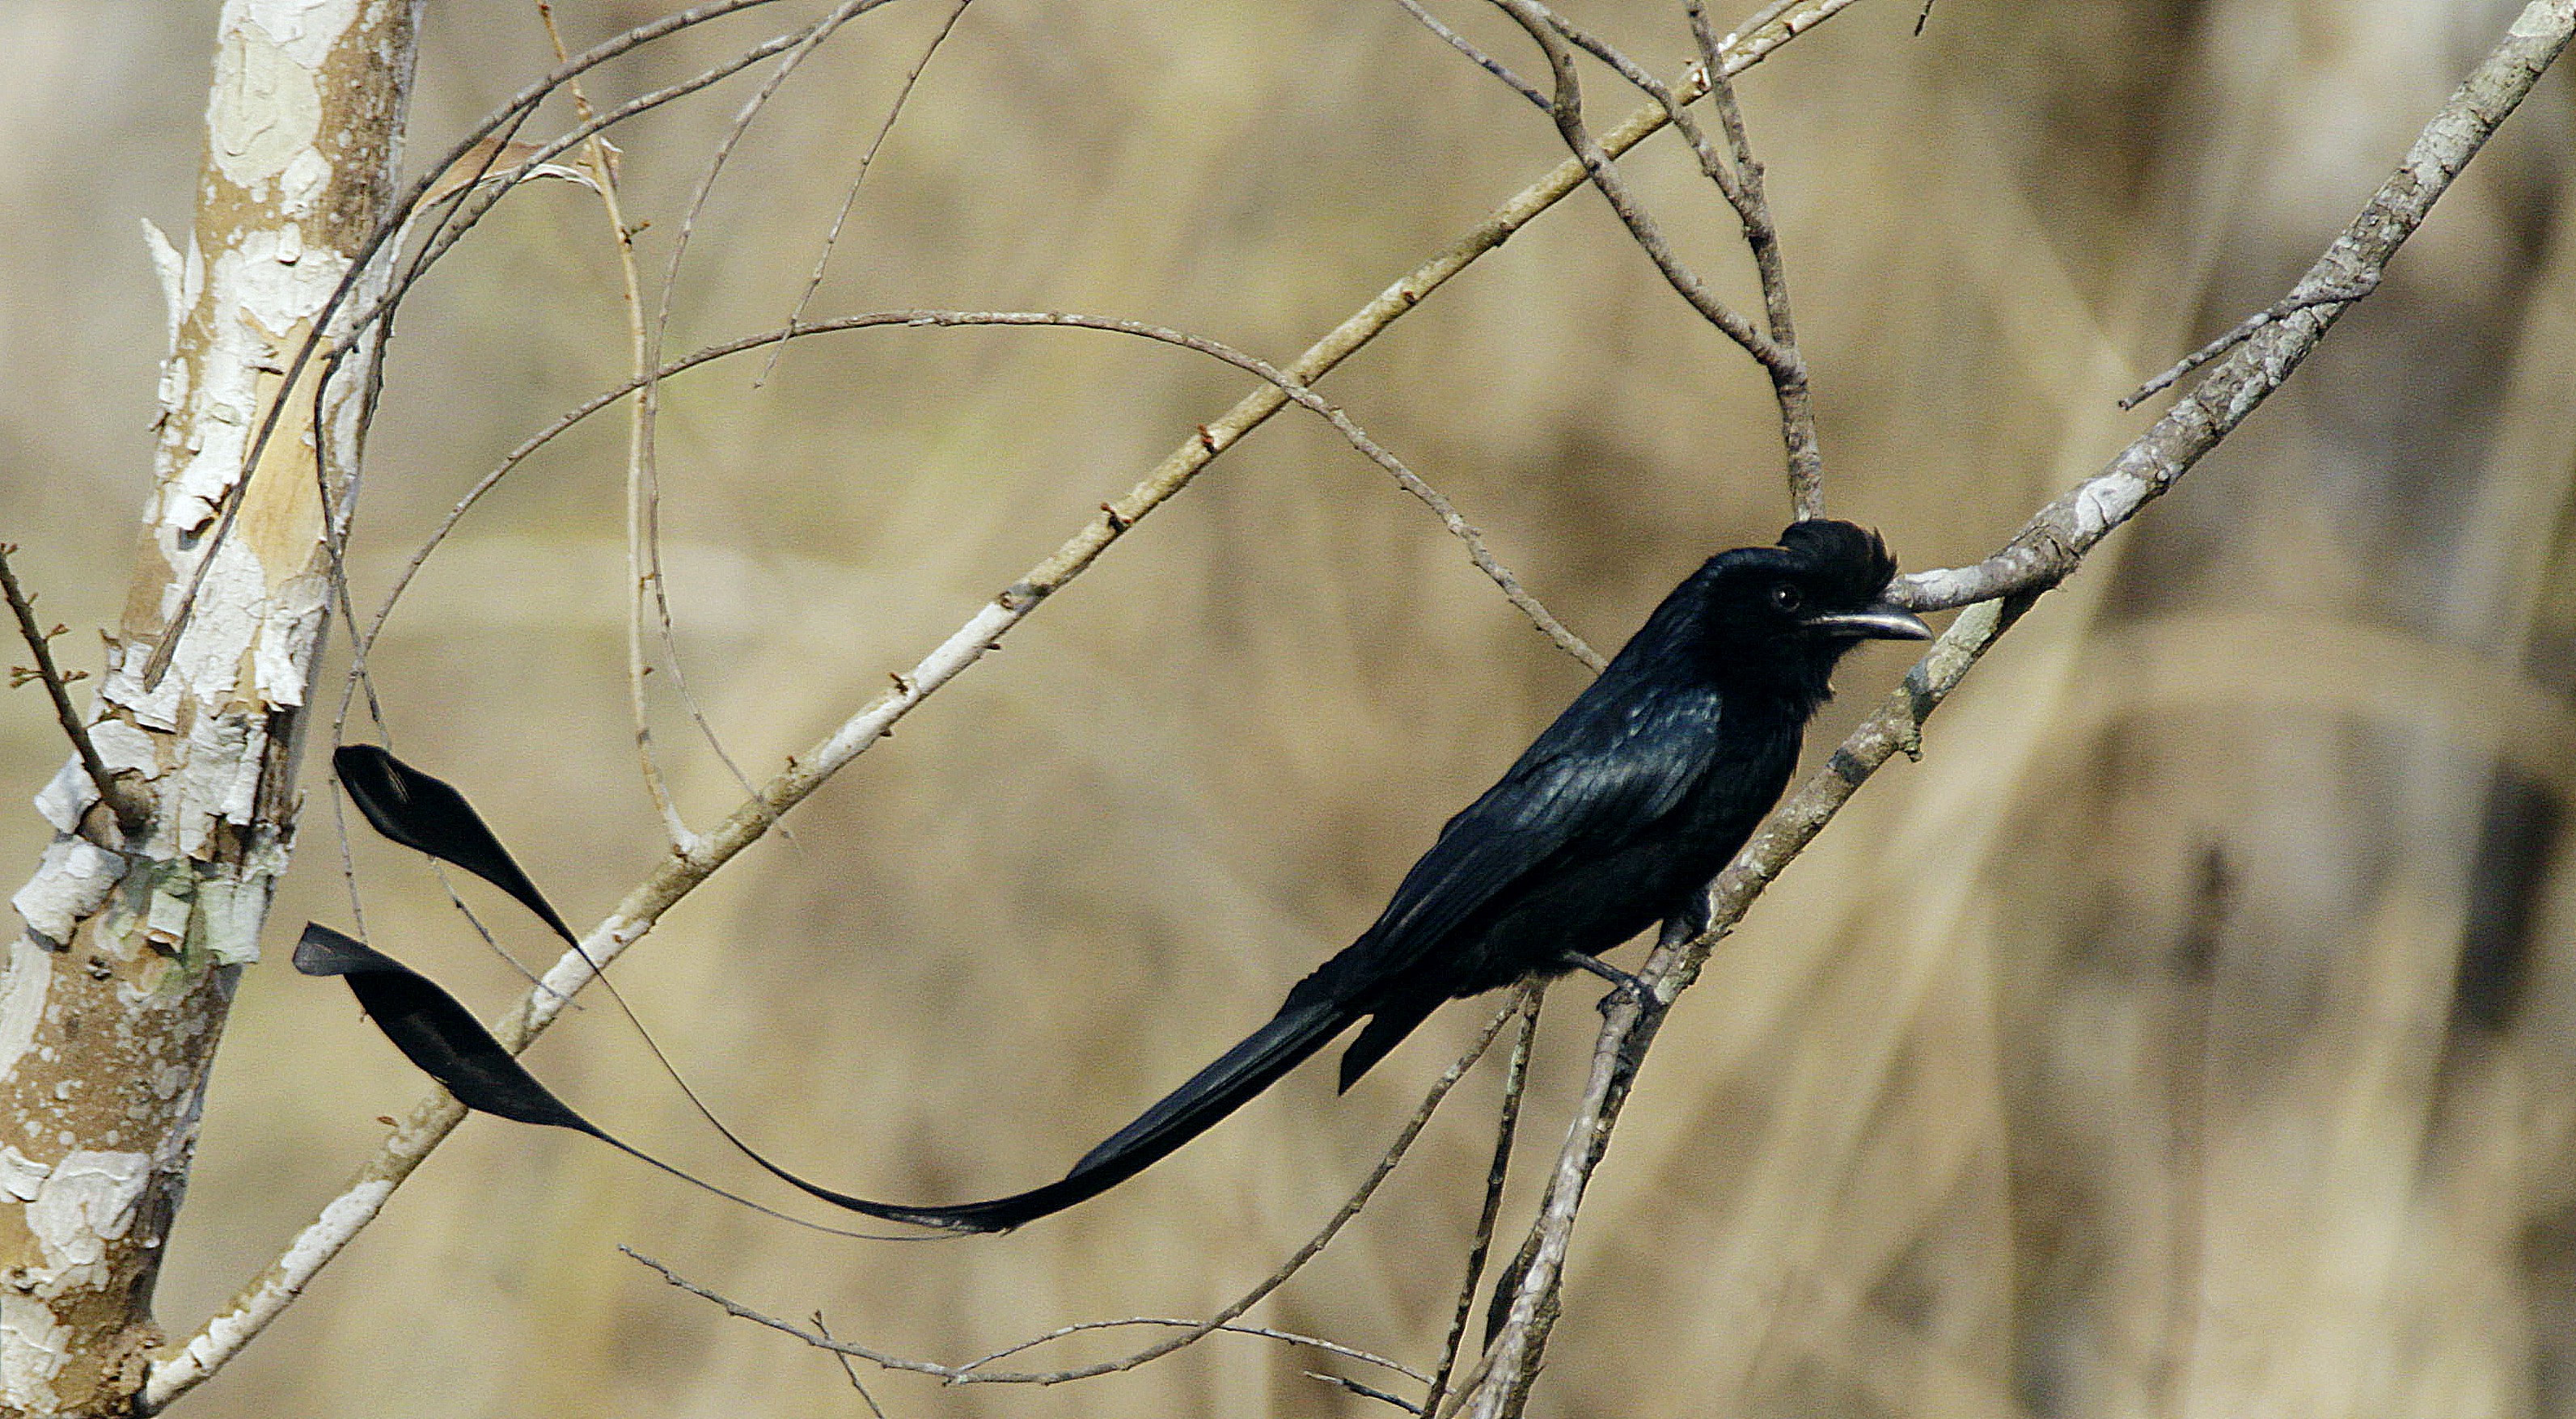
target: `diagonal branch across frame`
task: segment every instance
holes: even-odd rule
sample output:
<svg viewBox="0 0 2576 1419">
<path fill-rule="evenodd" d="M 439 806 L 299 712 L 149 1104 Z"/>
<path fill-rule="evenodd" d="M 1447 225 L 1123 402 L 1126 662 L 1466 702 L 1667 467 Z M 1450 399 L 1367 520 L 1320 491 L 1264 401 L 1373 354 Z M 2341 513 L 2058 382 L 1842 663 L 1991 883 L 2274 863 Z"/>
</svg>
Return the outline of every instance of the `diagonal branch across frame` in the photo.
<svg viewBox="0 0 2576 1419">
<path fill-rule="evenodd" d="M 1537 1369 L 1585 1185 L 1603 1157 L 1635 1074 L 1671 1002 L 1698 977 L 1712 950 L 1768 885 L 1889 757 L 1918 752 L 1923 722 L 2039 595 L 2075 569 L 2089 550 L 2175 483 L 2276 390 L 2319 343 L 2350 302 L 2332 299 L 2296 309 L 2261 328 L 2098 473 L 2041 509 L 2002 552 L 1975 567 L 1904 578 L 1901 590 L 1920 609 L 1976 603 L 1953 623 L 1885 702 L 1773 816 L 1714 884 L 1711 926 L 1693 940 L 1661 942 L 1640 975 L 1652 985 L 1650 1004 L 1621 996 L 1607 1013 L 1587 1083 L 1532 1234 L 1533 1260 L 1514 1291 L 1507 1320 L 1486 1351 L 1485 1380 L 1464 1395 L 1458 1412 L 1488 1419 L 1512 1413 Z M 2576 34 L 2576 0 L 2531 0 L 2499 44 L 2428 123 L 2391 176 L 2295 286 L 2283 309 L 2307 295 L 2368 288 L 2450 185 Z"/>
</svg>

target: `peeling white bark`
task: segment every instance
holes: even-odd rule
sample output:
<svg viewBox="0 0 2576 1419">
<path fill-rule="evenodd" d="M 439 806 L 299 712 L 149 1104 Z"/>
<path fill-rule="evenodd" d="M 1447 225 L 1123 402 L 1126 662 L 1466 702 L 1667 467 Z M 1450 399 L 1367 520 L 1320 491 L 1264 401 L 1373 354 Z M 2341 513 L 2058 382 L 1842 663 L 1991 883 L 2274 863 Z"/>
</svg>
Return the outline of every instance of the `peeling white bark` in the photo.
<svg viewBox="0 0 2576 1419">
<path fill-rule="evenodd" d="M 92 737 L 107 768 L 140 788 L 149 820 L 129 836 L 97 803 L 97 788 L 75 767 L 35 798 L 57 836 L 13 902 L 24 920 L 0 983 L 0 1184 L 21 1206 L 0 1210 L 0 1414 L 130 1414 L 159 1338 L 148 1311 L 162 1233 L 182 1191 L 208 1069 L 240 966 L 254 960 L 274 883 L 288 861 L 296 806 L 289 793 L 298 717 L 327 618 L 325 519 L 315 408 L 339 479 L 356 465 L 356 390 L 365 350 L 324 390 L 319 359 L 286 380 L 387 200 L 418 0 L 227 0 L 220 18 L 198 210 L 184 251 L 150 227 L 145 235 L 171 314 L 171 351 L 160 376 L 163 419 L 139 568 L 102 682 Z M 166 671 L 148 687 L 141 670 L 171 635 Z"/>
</svg>

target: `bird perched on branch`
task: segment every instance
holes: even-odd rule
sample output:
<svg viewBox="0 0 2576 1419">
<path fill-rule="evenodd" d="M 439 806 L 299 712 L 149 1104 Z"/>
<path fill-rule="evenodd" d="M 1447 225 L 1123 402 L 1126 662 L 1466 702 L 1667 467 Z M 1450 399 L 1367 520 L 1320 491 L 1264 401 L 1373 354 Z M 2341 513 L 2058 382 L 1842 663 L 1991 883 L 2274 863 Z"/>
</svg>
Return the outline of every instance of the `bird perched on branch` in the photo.
<svg viewBox="0 0 2576 1419">
<path fill-rule="evenodd" d="M 773 1163 L 716 1123 L 755 1163 L 814 1197 L 877 1218 L 960 1232 L 1005 1231 L 1094 1197 L 1179 1148 L 1365 1019 L 1339 1064 L 1345 1090 L 1442 1004 L 1536 976 L 1586 969 L 1633 991 L 1639 983 L 1598 958 L 1655 922 L 1689 936 L 1707 926 L 1707 886 L 1779 798 L 1837 660 L 1862 639 L 1923 639 L 1932 633 L 1919 618 L 1885 598 L 1896 567 L 1877 535 L 1843 521 L 1793 523 L 1775 545 L 1720 552 L 1677 586 L 1613 660 L 1484 794 L 1450 820 L 1367 931 L 1293 987 L 1272 1019 L 1083 1157 L 1062 1180 L 1003 1198 L 937 1207 L 879 1203 L 819 1186 Z M 522 1121 L 574 1128 L 626 1148 L 551 1096 L 442 989 L 373 949 L 321 926 L 309 926 L 296 963 L 310 974 L 342 974 L 396 1044 L 471 1107 Z M 573 938 L 458 792 L 371 746 L 345 746 L 336 757 L 342 781 L 380 832 L 486 877 Z"/>
<path fill-rule="evenodd" d="M 1484 794 L 1450 820 L 1367 932 L 1292 988 L 1274 1018 L 1082 1158 L 1061 1181 L 1010 1197 L 945 1207 L 864 1206 L 879 1218 L 962 1231 L 1004 1231 L 1082 1201 L 1127 1179 L 1221 1120 L 1361 1020 L 1368 1020 L 1340 1058 L 1340 1085 L 1345 1091 L 1440 1005 L 1538 975 L 1585 969 L 1633 990 L 1636 982 L 1598 957 L 1660 920 L 1695 934 L 1707 924 L 1707 887 L 1777 800 L 1797 760 L 1805 724 L 1829 694 L 1828 676 L 1844 652 L 1863 639 L 1923 639 L 1932 633 L 1916 615 L 1884 599 L 1896 566 L 1877 535 L 1843 521 L 1794 523 L 1775 546 L 1737 549 L 1714 556 L 1670 594 L 1607 667 Z"/>
</svg>

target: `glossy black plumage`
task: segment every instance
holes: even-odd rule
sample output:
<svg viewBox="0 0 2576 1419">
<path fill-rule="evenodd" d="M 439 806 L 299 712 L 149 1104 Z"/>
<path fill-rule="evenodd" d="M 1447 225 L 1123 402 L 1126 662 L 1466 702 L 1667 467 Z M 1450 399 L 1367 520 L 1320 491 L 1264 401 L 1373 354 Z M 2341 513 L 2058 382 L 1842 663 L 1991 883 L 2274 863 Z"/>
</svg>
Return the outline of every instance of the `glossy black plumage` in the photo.
<svg viewBox="0 0 2576 1419">
<path fill-rule="evenodd" d="M 1345 1089 L 1441 1004 L 1524 978 L 1584 967 L 1618 977 L 1596 958 L 1660 919 L 1672 930 L 1695 931 L 1706 923 L 1705 887 L 1779 797 L 1834 664 L 1856 639 L 1926 637 L 1922 621 L 1881 599 L 1895 567 L 1876 536 L 1844 522 L 1793 524 L 1776 547 L 1737 549 L 1712 558 L 1662 602 L 1625 648 L 1489 789 L 1447 824 L 1368 931 L 1294 987 L 1273 1019 L 1082 1158 L 1060 1181 L 1008 1197 L 961 1205 L 914 1207 L 872 1202 L 811 1182 L 766 1157 L 709 1112 L 708 1121 L 759 1167 L 815 1198 L 869 1216 L 962 1232 L 1004 1231 L 1096 1196 L 1188 1142 L 1365 1018 L 1341 1063 Z M 364 944 L 316 924 L 295 953 L 300 971 L 342 977 L 397 1046 L 472 1109 L 589 1134 L 668 1170 L 669 1166 L 600 1130 L 549 1092 L 441 987 Z M 379 832 L 480 876 L 525 903 L 570 943 L 577 939 L 458 790 L 373 746 L 351 745 L 334 756 L 344 783 Z"/>
<path fill-rule="evenodd" d="M 1449 821 L 1368 931 L 1292 988 L 1275 1018 L 1082 1158 L 1061 1181 L 1007 1198 L 936 1208 L 860 1203 L 870 1216 L 962 1231 L 1006 1230 L 1082 1201 L 1126 1179 L 1204 1131 L 1362 1019 L 1369 1020 L 1341 1060 L 1345 1089 L 1443 1002 L 1578 966 L 1661 920 L 1705 921 L 1705 888 L 1780 796 L 1835 662 L 1857 639 L 1926 637 L 1921 621 L 1881 599 L 1895 567 L 1877 536 L 1845 522 L 1811 521 L 1790 526 L 1776 547 L 1735 549 L 1712 558 L 1674 591 L 1606 668 L 1482 796 Z"/>
</svg>

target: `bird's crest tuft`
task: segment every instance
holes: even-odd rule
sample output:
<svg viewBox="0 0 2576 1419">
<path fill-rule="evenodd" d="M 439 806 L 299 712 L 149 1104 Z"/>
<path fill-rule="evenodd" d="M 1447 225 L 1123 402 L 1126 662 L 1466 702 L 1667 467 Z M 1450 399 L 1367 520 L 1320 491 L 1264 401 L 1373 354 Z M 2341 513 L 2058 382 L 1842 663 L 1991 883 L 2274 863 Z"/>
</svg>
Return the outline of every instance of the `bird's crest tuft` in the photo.
<svg viewBox="0 0 2576 1419">
<path fill-rule="evenodd" d="M 1856 604 L 1873 599 L 1883 591 L 1895 575 L 1896 564 L 1879 533 L 1845 521 L 1814 519 L 1795 522 L 1783 531 L 1778 542 L 1817 574 L 1832 580 L 1838 601 Z"/>
</svg>

